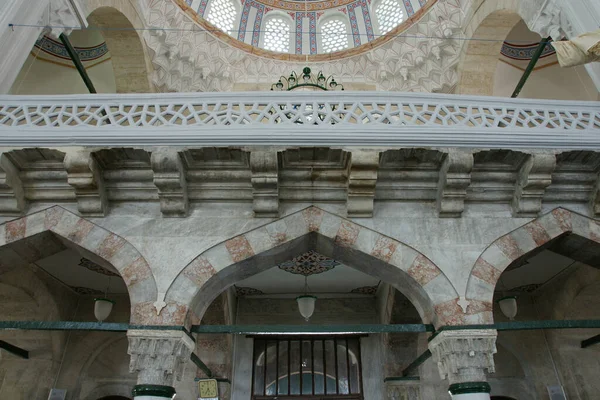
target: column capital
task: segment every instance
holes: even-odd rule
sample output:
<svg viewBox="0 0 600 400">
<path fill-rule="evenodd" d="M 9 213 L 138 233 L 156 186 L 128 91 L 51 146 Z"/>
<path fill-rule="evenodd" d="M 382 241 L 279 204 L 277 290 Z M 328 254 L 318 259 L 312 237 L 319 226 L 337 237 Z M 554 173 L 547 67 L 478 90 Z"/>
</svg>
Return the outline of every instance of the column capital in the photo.
<svg viewBox="0 0 600 400">
<path fill-rule="evenodd" d="M 131 357 L 130 364 L 130 372 L 138 372 L 138 385 L 144 385 L 173 386 L 174 380 L 181 378 L 184 367 L 188 361 L 195 347 L 194 340 L 183 331 L 171 331 L 129 330 L 127 334 L 129 345 L 128 353 Z"/>
<path fill-rule="evenodd" d="M 486 383 L 486 372 L 494 373 L 494 365 L 493 354 L 497 353 L 496 346 L 497 330 L 449 330 L 438 333 L 429 343 L 429 348 L 434 359 L 437 363 L 442 380 L 447 378 L 452 388 L 458 384 L 465 384 Z"/>
</svg>

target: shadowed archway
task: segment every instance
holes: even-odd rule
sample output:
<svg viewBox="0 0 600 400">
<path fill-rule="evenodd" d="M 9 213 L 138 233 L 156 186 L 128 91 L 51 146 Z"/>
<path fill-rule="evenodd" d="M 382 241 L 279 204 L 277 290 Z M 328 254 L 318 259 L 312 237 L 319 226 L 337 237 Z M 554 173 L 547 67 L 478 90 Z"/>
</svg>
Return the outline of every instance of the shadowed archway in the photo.
<svg viewBox="0 0 600 400">
<path fill-rule="evenodd" d="M 433 323 L 438 326 L 458 323 L 462 321 L 457 292 L 442 271 L 422 253 L 396 240 L 315 207 L 310 207 L 228 240 L 205 251 L 186 266 L 171 285 L 165 297 L 167 305 L 177 304 L 189 308 L 191 322 L 198 323 L 211 302 L 223 291 L 237 282 L 271 268 L 300 254 L 312 250 L 341 262 L 364 273 L 374 276 L 394 286 L 412 302 L 424 323 Z"/>
<path fill-rule="evenodd" d="M 558 208 L 497 239 L 485 249 L 476 261 L 472 269 L 467 286 L 466 297 L 469 302 L 474 302 L 481 305 L 481 310 L 477 315 L 478 323 L 493 323 L 492 302 L 495 288 L 502 272 L 514 263 L 520 262 L 545 249 L 555 252 L 596 268 L 600 266 L 600 222 L 593 219 L 562 208 Z"/>
<path fill-rule="evenodd" d="M 112 265 L 123 279 L 127 287 L 131 303 L 131 323 L 146 323 L 147 315 L 154 315 L 153 306 L 157 293 L 156 284 L 148 263 L 138 250 L 125 239 L 59 206 L 55 206 L 5 223 L 0 224 L 0 247 L 7 245 L 12 245 L 21 240 L 31 238 L 37 235 L 51 233 L 61 238 L 64 243 L 77 246 L 103 259 Z"/>
</svg>

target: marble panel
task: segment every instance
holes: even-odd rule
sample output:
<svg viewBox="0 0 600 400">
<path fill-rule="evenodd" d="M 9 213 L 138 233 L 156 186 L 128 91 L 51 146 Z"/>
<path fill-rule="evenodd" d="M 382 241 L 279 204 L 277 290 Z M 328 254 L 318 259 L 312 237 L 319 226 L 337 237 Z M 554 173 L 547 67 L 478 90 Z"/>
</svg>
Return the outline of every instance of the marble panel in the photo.
<svg viewBox="0 0 600 400">
<path fill-rule="evenodd" d="M 423 287 L 425 291 L 428 295 L 434 305 L 444 303 L 451 300 L 456 298 L 458 295 L 456 290 L 448 279 L 444 274 L 440 274 L 434 278 L 430 281 Z"/>
<path fill-rule="evenodd" d="M 342 222 L 338 231 L 335 238 L 335 242 L 339 245 L 347 247 L 353 247 L 356 243 L 361 228 L 360 226 L 349 221 L 342 221 Z"/>
<path fill-rule="evenodd" d="M 217 245 L 202 253 L 202 255 L 213 267 L 217 272 L 235 263 L 230 253 L 224 245 Z"/>
<path fill-rule="evenodd" d="M 95 225 L 87 220 L 80 218 L 74 226 L 70 233 L 65 237 L 69 240 L 77 244 L 81 244 L 83 241 L 94 227 Z"/>
<path fill-rule="evenodd" d="M 493 266 L 484 260 L 485 259 L 479 258 L 476 262 L 472 272 L 472 275 L 477 277 L 482 280 L 492 285 L 495 285 L 499 278 L 502 272 L 497 269 Z"/>
<path fill-rule="evenodd" d="M 10 243 L 21 239 L 25 237 L 26 227 L 26 218 L 21 218 L 16 220 L 9 222 L 5 225 L 5 242 Z"/>
<path fill-rule="evenodd" d="M 61 207 L 52 207 L 44 211 L 45 219 L 45 229 L 52 229 L 58 224 L 66 210 Z"/>
<path fill-rule="evenodd" d="M 25 236 L 28 237 L 38 234 L 46 230 L 45 225 L 45 217 L 46 217 L 44 212 L 39 212 L 37 213 L 31 214 L 26 217 L 27 218 L 26 231 Z"/>
<path fill-rule="evenodd" d="M 423 255 L 418 255 L 411 266 L 408 271 L 409 275 L 412 277 L 422 286 L 426 285 L 429 282 L 436 277 L 442 273 L 439 268 Z"/>
<path fill-rule="evenodd" d="M 324 215 L 324 211 L 318 208 L 314 207 L 310 207 L 302 211 L 302 214 L 305 220 L 306 225 L 311 233 L 312 232 L 319 231 Z"/>
<path fill-rule="evenodd" d="M 537 246 L 541 246 L 546 243 L 551 239 L 549 235 L 541 224 L 537 221 L 532 221 L 532 222 L 524 226 L 525 230 L 529 233 Z"/>
<path fill-rule="evenodd" d="M 148 264 L 145 259 L 141 255 L 130 264 L 123 269 L 119 269 L 121 276 L 124 280 L 128 287 L 135 285 L 138 282 L 149 278 L 153 279 L 151 271 Z"/>
<path fill-rule="evenodd" d="M 244 235 L 241 235 L 225 242 L 225 245 L 231 256 L 231 259 L 235 262 L 239 262 L 253 256 L 254 252 L 248 241 Z"/>
</svg>

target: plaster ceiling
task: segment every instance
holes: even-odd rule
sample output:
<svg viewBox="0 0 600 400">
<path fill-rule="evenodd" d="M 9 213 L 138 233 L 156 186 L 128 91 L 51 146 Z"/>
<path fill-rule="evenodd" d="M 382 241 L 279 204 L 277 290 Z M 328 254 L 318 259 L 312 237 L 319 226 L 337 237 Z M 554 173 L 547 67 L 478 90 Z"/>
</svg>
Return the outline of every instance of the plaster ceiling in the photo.
<svg viewBox="0 0 600 400">
<path fill-rule="evenodd" d="M 570 258 L 561 255 L 549 250 L 544 250 L 531 257 L 521 264 L 517 264 L 516 268 L 510 267 L 502 274 L 500 280 L 495 289 L 499 291 L 505 290 L 526 292 L 530 292 L 535 290 L 558 275 L 577 262 Z"/>
<path fill-rule="evenodd" d="M 323 296 L 338 297 L 355 297 L 369 295 L 374 297 L 380 281 L 375 278 L 315 252 L 311 251 L 237 283 L 236 292 L 241 296 L 284 297 L 294 297 L 304 292 L 305 276 L 308 282 L 309 293 Z"/>
<path fill-rule="evenodd" d="M 55 278 L 78 293 L 83 294 L 102 295 L 107 288 L 110 280 L 109 294 L 128 294 L 127 289 L 125 284 L 121 277 L 115 272 L 113 268 L 99 260 L 92 260 L 82 257 L 80 253 L 73 249 L 68 248 L 50 256 L 37 261 L 36 264 Z"/>
</svg>

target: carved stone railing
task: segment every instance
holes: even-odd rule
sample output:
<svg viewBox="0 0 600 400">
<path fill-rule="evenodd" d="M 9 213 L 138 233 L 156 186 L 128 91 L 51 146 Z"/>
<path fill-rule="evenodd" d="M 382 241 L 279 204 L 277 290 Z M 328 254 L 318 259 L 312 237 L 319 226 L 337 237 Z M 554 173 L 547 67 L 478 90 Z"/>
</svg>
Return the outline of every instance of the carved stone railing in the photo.
<svg viewBox="0 0 600 400">
<path fill-rule="evenodd" d="M 0 145 L 9 146 L 15 145 L 72 144 L 78 145 L 161 144 L 250 145 L 255 144 L 377 146 L 429 146 L 537 148 L 600 148 L 600 103 L 513 99 L 448 95 L 378 92 L 292 93 L 246 92 L 242 93 L 216 93 L 129 95 L 24 96 L 0 96 Z"/>
</svg>

